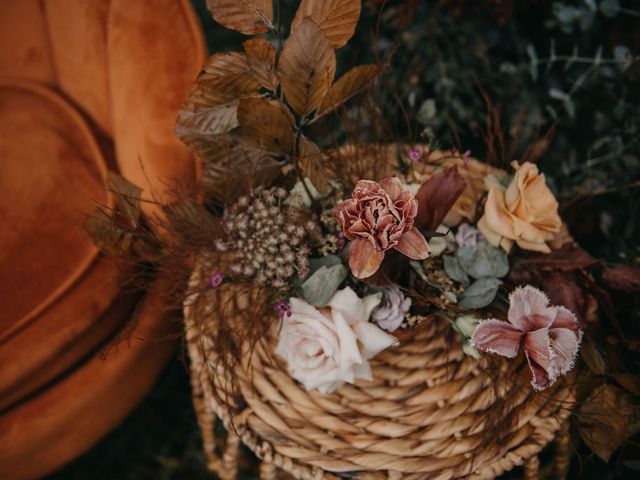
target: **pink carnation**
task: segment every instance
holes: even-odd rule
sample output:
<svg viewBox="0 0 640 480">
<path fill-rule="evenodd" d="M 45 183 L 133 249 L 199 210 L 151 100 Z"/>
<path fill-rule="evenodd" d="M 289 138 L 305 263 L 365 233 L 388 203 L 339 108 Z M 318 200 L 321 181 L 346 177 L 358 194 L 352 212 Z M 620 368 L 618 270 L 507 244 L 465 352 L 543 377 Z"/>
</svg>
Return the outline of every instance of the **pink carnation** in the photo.
<svg viewBox="0 0 640 480">
<path fill-rule="evenodd" d="M 341 226 L 343 235 L 354 243 L 350 244 L 349 263 L 353 275 L 359 278 L 369 277 L 377 271 L 385 256 L 385 250 L 394 249 L 415 260 L 425 259 L 429 254 L 429 248 L 425 237 L 413 225 L 419 204 L 410 191 L 404 189 L 401 181 L 396 177 L 389 177 L 378 183 L 366 180 L 359 180 L 352 194 L 352 198 L 339 203 L 334 207 L 334 216 Z"/>
<path fill-rule="evenodd" d="M 507 322 L 496 319 L 491 319 L 481 322 L 475 330 L 471 339 L 474 346 L 481 351 L 494 353 L 510 358 L 516 357 L 521 342 L 533 376 L 532 385 L 535 390 L 542 390 L 553 384 L 560 375 L 564 375 L 573 368 L 582 337 L 582 331 L 573 312 L 562 306 L 549 306 L 549 300 L 543 292 L 531 286 L 516 288 L 511 294 Z"/>
</svg>

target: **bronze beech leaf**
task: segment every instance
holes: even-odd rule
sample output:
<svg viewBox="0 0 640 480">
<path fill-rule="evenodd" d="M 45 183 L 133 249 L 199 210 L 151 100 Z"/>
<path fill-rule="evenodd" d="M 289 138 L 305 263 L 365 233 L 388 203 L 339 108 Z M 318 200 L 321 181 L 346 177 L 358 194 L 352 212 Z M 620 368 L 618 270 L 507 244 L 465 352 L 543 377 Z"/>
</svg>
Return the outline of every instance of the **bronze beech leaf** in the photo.
<svg viewBox="0 0 640 480">
<path fill-rule="evenodd" d="M 329 113 L 354 96 L 378 76 L 384 67 L 381 65 L 361 65 L 351 69 L 347 72 L 332 85 L 327 94 L 322 101 L 317 113 L 318 117 Z"/>
<path fill-rule="evenodd" d="M 335 74 L 336 64 L 335 53 L 326 37 L 318 25 L 309 19 L 305 19 L 286 41 L 278 63 L 278 73 L 286 99 L 296 113 L 303 116 L 318 108 L 322 100 L 330 89 Z"/>
<path fill-rule="evenodd" d="M 259 150 L 240 138 L 231 134 L 226 135 L 208 136 L 191 135 L 183 138 L 183 142 L 198 155 L 202 163 L 200 186 L 206 198 L 211 201 L 223 204 L 232 204 L 242 195 L 247 193 L 261 185 L 269 185 L 280 173 L 280 164 L 264 150 Z M 242 171 L 242 175 L 237 174 Z"/>
<path fill-rule="evenodd" d="M 279 82 L 276 72 L 276 50 L 266 39 L 257 37 L 246 41 L 243 44 L 248 63 L 257 81 L 262 86 L 274 92 L 277 87 Z"/>
<path fill-rule="evenodd" d="M 273 7 L 272 0 L 207 0 L 206 4 L 214 19 L 219 23 L 225 27 L 239 32 L 246 35 L 253 35 L 266 32 L 273 27 Z"/>
<path fill-rule="evenodd" d="M 225 133 L 238 126 L 237 115 L 238 99 L 257 96 L 260 85 L 253 74 L 246 55 L 239 52 L 223 52 L 211 56 L 205 64 L 194 86 L 185 100 L 178 115 L 176 134 L 181 138 L 186 135 L 196 134 L 201 135 L 215 135 Z"/>
<path fill-rule="evenodd" d="M 360 16 L 361 8 L 361 0 L 302 0 L 292 23 L 292 31 L 295 31 L 303 22 L 305 18 L 311 18 L 324 31 L 325 35 L 329 40 L 332 48 L 337 49 L 345 45 L 352 36 Z"/>
<path fill-rule="evenodd" d="M 580 407 L 578 413 L 579 432 L 582 439 L 593 452 L 604 461 L 608 462 L 613 453 L 626 439 L 629 433 L 629 427 L 634 421 L 634 413 L 628 395 L 621 389 L 613 385 L 606 384 L 597 387 Z"/>
<path fill-rule="evenodd" d="M 114 196 L 115 208 L 120 220 L 126 222 L 130 227 L 135 228 L 139 221 L 141 214 L 140 200 L 142 189 L 115 172 L 109 172 L 107 178 L 107 186 Z"/>
<path fill-rule="evenodd" d="M 328 175 L 326 169 L 323 155 L 319 147 L 313 142 L 305 137 L 301 137 L 299 141 L 299 165 L 304 177 L 307 177 L 320 193 L 324 193 L 326 189 Z"/>
<path fill-rule="evenodd" d="M 294 119 L 289 110 L 280 101 L 258 98 L 241 100 L 238 109 L 238 121 L 243 132 L 256 143 L 259 148 L 276 153 L 285 154 L 290 153 L 293 147 L 294 133 L 293 127 Z"/>
<path fill-rule="evenodd" d="M 456 167 L 452 166 L 433 175 L 425 181 L 416 194 L 416 198 L 418 202 L 418 211 L 415 220 L 416 227 L 421 231 L 434 232 L 441 223 L 460 195 L 466 187 L 466 183 L 463 177 L 459 173 Z"/>
</svg>

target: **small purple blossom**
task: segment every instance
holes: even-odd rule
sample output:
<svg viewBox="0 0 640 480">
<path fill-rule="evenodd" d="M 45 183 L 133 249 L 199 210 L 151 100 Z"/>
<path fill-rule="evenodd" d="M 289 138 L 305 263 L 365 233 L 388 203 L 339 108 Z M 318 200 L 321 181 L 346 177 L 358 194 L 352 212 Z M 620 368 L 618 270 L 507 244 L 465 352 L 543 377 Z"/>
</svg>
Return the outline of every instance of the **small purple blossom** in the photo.
<svg viewBox="0 0 640 480">
<path fill-rule="evenodd" d="M 287 302 L 283 301 L 279 301 L 274 304 L 274 309 L 276 313 L 281 320 L 285 318 L 286 317 L 290 317 L 292 313 L 291 307 Z"/>
<path fill-rule="evenodd" d="M 458 247 L 476 246 L 479 241 L 483 239 L 483 237 L 479 230 L 472 226 L 467 223 L 462 223 L 458 228 L 457 232 L 455 236 L 455 241 Z"/>
<path fill-rule="evenodd" d="M 411 306 L 412 302 L 411 298 L 404 295 L 398 286 L 394 286 L 384 288 L 382 302 L 372 314 L 372 318 L 380 327 L 389 332 L 392 332 L 399 328 L 403 321 Z"/>
<path fill-rule="evenodd" d="M 463 155 L 463 160 L 466 166 L 467 165 L 468 165 L 469 160 L 472 152 L 470 151 L 472 150 L 466 150 Z"/>
<path fill-rule="evenodd" d="M 341 251 L 346 247 L 347 241 L 346 237 L 341 233 L 343 232 L 338 232 L 336 236 L 337 238 L 336 247 L 339 253 Z"/>
<path fill-rule="evenodd" d="M 221 285 L 224 279 L 224 275 L 220 272 L 216 271 L 211 274 L 208 278 L 208 285 L 212 288 L 216 288 Z"/>
<path fill-rule="evenodd" d="M 466 166 L 468 164 L 470 157 L 472 153 L 470 149 L 466 150 L 463 154 L 460 154 L 459 150 L 457 148 L 453 148 L 451 151 L 451 155 L 455 157 L 460 156 L 462 156 L 463 160 Z"/>
<path fill-rule="evenodd" d="M 409 149 L 408 154 L 408 159 L 414 163 L 418 163 L 422 160 L 423 154 L 422 156 L 422 152 L 419 147 L 414 147 Z"/>
</svg>

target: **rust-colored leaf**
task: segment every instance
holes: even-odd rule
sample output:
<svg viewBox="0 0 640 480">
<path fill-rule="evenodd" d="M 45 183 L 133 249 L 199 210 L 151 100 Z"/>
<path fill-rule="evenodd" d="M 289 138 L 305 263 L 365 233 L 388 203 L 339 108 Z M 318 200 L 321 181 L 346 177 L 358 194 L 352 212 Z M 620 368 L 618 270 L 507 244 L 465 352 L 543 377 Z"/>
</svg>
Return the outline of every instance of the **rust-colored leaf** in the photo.
<svg viewBox="0 0 640 480">
<path fill-rule="evenodd" d="M 604 268 L 602 274 L 602 280 L 607 286 L 615 290 L 630 292 L 636 292 L 640 291 L 640 266 L 622 265 L 611 265 Z"/>
<path fill-rule="evenodd" d="M 317 108 L 331 87 L 335 73 L 336 65 L 335 53 L 326 37 L 318 25 L 309 19 L 305 19 L 286 41 L 278 63 L 278 74 L 287 100 L 295 112 L 304 116 Z"/>
<path fill-rule="evenodd" d="M 612 385 L 602 385 L 596 388 L 580 408 L 578 413 L 579 431 L 581 438 L 594 453 L 607 463 L 615 451 L 625 440 L 629 434 L 628 425 L 632 424 L 634 413 L 627 394 L 619 388 Z"/>
<path fill-rule="evenodd" d="M 578 318 L 582 322 L 587 322 L 586 316 L 588 303 L 587 302 L 587 292 L 585 287 L 576 278 L 572 272 L 555 271 L 544 276 L 543 285 L 543 289 L 549 297 L 552 304 L 564 306 L 576 314 Z"/>
<path fill-rule="evenodd" d="M 455 166 L 436 173 L 424 182 L 416 194 L 416 198 L 418 202 L 418 211 L 415 220 L 416 227 L 422 231 L 434 232 L 441 223 L 460 195 L 466 187 L 466 183 Z"/>
<path fill-rule="evenodd" d="M 251 69 L 246 54 L 237 52 L 215 54 L 209 58 L 198 78 L 195 85 L 185 100 L 179 113 L 176 132 L 180 138 L 193 134 L 202 135 L 215 135 L 225 133 L 238 126 L 237 113 L 239 99 L 257 96 L 260 86 Z"/>
<path fill-rule="evenodd" d="M 215 203 L 226 204 L 234 203 L 240 196 L 249 192 L 261 185 L 269 185 L 280 173 L 281 165 L 265 151 L 257 149 L 238 138 L 230 135 L 206 136 L 191 135 L 183 138 L 184 143 L 200 157 L 202 163 L 201 188 L 207 200 Z M 242 175 L 237 174 L 242 171 Z"/>
<path fill-rule="evenodd" d="M 384 68 L 382 65 L 361 65 L 351 69 L 333 84 L 322 101 L 318 111 L 317 116 L 322 116 L 332 111 L 354 96 L 368 84 L 375 79 Z"/>
<path fill-rule="evenodd" d="M 118 217 L 117 221 L 125 222 L 130 228 L 136 228 L 141 215 L 140 199 L 142 191 L 141 189 L 118 174 L 114 172 L 109 172 L 107 178 L 107 186 L 114 196 L 115 208 Z"/>
<path fill-rule="evenodd" d="M 214 19 L 219 23 L 225 27 L 239 32 L 246 35 L 253 35 L 266 32 L 273 27 L 273 9 L 272 0 L 207 0 L 207 6 Z"/>
<path fill-rule="evenodd" d="M 324 31 L 325 35 L 329 40 L 332 48 L 336 49 L 344 46 L 352 36 L 360 16 L 361 6 L 361 0 L 302 0 L 292 23 L 292 31 L 295 31 L 303 22 L 305 18 L 311 18 Z"/>
<path fill-rule="evenodd" d="M 554 249 L 550 253 L 540 254 L 533 254 L 528 257 L 527 261 L 536 265 L 542 268 L 555 269 L 566 271 L 576 270 L 586 268 L 599 262 L 593 257 L 575 243 L 571 242 L 565 244 L 558 249 Z"/>
<path fill-rule="evenodd" d="M 256 79 L 261 86 L 273 91 L 277 88 L 279 82 L 276 72 L 276 49 L 265 39 L 257 37 L 244 42 L 243 45 L 249 65 Z"/>
<path fill-rule="evenodd" d="M 100 209 L 96 209 L 86 218 L 83 226 L 86 233 L 99 250 L 113 256 L 119 256 L 125 254 L 129 249 L 131 245 L 131 237 L 126 230 L 117 224 L 107 213 Z"/>
<path fill-rule="evenodd" d="M 640 397 L 640 377 L 636 375 L 628 373 L 613 373 L 612 376 L 616 383 L 632 394 Z"/>
<path fill-rule="evenodd" d="M 320 149 L 315 143 L 302 136 L 299 141 L 299 165 L 304 177 L 307 177 L 319 192 L 323 193 L 326 189 L 328 175 L 325 166 L 325 159 Z"/>
<path fill-rule="evenodd" d="M 238 121 L 243 132 L 256 143 L 258 147 L 268 151 L 284 154 L 290 153 L 293 147 L 294 133 L 293 127 L 294 119 L 288 109 L 279 100 L 255 99 L 246 99 L 240 101 L 238 109 Z"/>
</svg>

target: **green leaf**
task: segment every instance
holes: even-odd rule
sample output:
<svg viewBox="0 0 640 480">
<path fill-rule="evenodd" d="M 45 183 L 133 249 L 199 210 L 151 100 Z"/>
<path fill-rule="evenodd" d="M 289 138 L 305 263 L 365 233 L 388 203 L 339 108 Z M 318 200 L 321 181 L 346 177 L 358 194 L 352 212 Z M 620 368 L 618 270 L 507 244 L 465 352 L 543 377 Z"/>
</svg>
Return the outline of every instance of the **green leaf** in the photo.
<svg viewBox="0 0 640 480">
<path fill-rule="evenodd" d="M 443 255 L 444 268 L 446 273 L 451 280 L 461 283 L 465 287 L 469 285 L 470 281 L 469 277 L 462 267 L 459 261 L 456 257 L 448 255 Z"/>
<path fill-rule="evenodd" d="M 345 266 L 341 264 L 337 264 L 330 267 L 322 266 L 303 283 L 302 288 L 303 297 L 311 304 L 317 307 L 321 307 L 326 306 L 338 289 L 341 283 L 346 279 L 348 272 Z"/>
<path fill-rule="evenodd" d="M 331 267 L 342 264 L 342 262 L 339 256 L 331 254 L 324 256 L 310 259 L 310 268 L 312 275 L 316 271 L 323 267 Z"/>
<path fill-rule="evenodd" d="M 459 304 L 461 307 L 469 309 L 477 309 L 485 307 L 491 303 L 494 299 L 502 282 L 495 278 L 484 278 L 475 281 L 463 292 Z"/>
<path fill-rule="evenodd" d="M 503 250 L 484 243 L 474 247 L 467 246 L 459 248 L 456 253 L 456 257 L 464 271 L 472 277 L 476 279 L 487 278 L 500 278 L 505 276 L 509 270 L 509 265 L 507 255 Z"/>
</svg>

